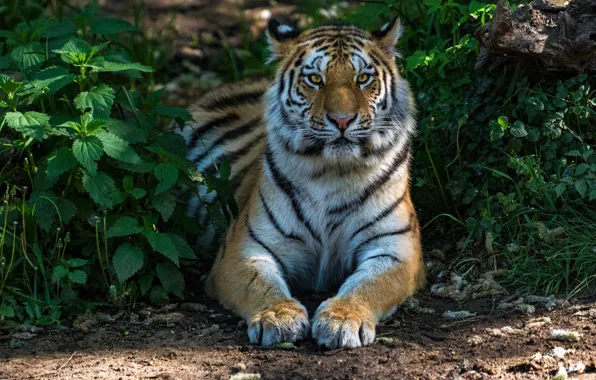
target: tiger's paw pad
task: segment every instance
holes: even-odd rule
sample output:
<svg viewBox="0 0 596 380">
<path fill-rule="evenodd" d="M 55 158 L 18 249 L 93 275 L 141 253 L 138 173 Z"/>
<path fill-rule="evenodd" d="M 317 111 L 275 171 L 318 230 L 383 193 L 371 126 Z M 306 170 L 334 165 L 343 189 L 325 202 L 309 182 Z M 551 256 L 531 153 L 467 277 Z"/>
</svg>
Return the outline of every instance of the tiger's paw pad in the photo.
<svg viewBox="0 0 596 380">
<path fill-rule="evenodd" d="M 266 309 L 252 317 L 248 327 L 248 332 L 250 343 L 259 345 L 268 346 L 286 342 L 294 342 L 306 338 L 308 334 L 310 326 L 308 315 L 306 310 L 302 305 L 295 301 L 291 300 L 278 303 Z"/>
<path fill-rule="evenodd" d="M 323 303 L 318 309 L 313 319 L 312 334 L 319 344 L 331 349 L 340 348 L 351 348 L 363 346 L 373 343 L 375 338 L 375 324 L 372 318 L 365 311 L 349 307 L 331 299 Z"/>
</svg>

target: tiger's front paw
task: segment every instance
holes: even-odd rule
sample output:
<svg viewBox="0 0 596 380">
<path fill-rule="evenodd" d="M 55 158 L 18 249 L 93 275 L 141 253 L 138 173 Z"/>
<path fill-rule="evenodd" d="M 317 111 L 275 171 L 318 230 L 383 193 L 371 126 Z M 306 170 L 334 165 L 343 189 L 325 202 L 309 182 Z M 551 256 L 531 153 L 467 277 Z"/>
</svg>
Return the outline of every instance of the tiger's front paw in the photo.
<svg viewBox="0 0 596 380">
<path fill-rule="evenodd" d="M 320 305 L 313 319 L 312 334 L 319 344 L 331 349 L 340 348 L 353 348 L 373 343 L 375 336 L 375 323 L 369 310 L 363 307 L 354 307 L 338 298 L 331 298 Z"/>
<path fill-rule="evenodd" d="M 308 315 L 306 310 L 301 304 L 294 300 L 287 300 L 275 304 L 253 316 L 249 323 L 248 330 L 249 339 L 252 344 L 257 344 L 267 346 L 285 342 L 294 342 L 303 339 L 307 337 L 310 326 Z"/>
</svg>

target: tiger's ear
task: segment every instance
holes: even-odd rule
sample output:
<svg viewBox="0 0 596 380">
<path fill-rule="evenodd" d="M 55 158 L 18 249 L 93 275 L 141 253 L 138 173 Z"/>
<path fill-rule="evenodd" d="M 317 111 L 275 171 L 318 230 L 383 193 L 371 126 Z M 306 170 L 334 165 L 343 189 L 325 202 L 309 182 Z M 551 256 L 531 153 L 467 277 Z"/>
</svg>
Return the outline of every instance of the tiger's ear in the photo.
<svg viewBox="0 0 596 380">
<path fill-rule="evenodd" d="M 396 17 L 382 27 L 377 31 L 372 32 L 372 35 L 380 47 L 389 54 L 396 55 L 396 46 L 398 41 L 402 34 L 402 30 L 401 23 L 398 17 Z"/>
<path fill-rule="evenodd" d="M 281 23 L 274 19 L 270 19 L 268 23 L 268 29 L 267 36 L 269 43 L 271 55 L 268 61 L 272 61 L 278 58 L 282 58 L 289 54 L 295 44 L 295 40 L 299 36 L 300 32 L 292 27 Z"/>
</svg>

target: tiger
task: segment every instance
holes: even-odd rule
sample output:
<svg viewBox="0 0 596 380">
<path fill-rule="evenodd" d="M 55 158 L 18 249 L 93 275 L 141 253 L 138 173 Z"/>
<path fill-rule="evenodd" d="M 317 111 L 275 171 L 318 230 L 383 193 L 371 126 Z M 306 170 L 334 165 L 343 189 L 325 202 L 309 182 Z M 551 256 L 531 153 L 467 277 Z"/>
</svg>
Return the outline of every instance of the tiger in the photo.
<svg viewBox="0 0 596 380">
<path fill-rule="evenodd" d="M 349 24 L 332 24 L 301 30 L 273 19 L 269 20 L 266 33 L 272 61 L 278 61 L 275 77 L 227 84 L 209 92 L 188 109 L 195 120 L 180 131 L 188 146 L 188 159 L 194 162 L 199 171 L 212 173 L 225 156 L 231 166 L 230 180 L 239 212 L 227 229 L 205 283 L 205 292 L 245 320 L 250 344 L 267 346 L 295 342 L 312 336 L 318 344 L 329 349 L 358 347 L 374 343 L 377 324 L 392 315 L 400 304 L 420 288 L 425 280 L 419 224 L 410 193 L 410 162 L 412 158 L 412 138 L 416 135 L 415 106 L 408 82 L 401 76 L 396 61 L 399 56 L 396 47 L 401 31 L 399 19 L 395 18 L 378 30 L 370 32 Z M 311 320 L 306 308 L 291 294 L 295 291 L 336 294 L 320 304 Z M 203 186 L 189 203 L 188 214 L 204 221 L 208 218 L 200 203 L 210 199 Z"/>
</svg>

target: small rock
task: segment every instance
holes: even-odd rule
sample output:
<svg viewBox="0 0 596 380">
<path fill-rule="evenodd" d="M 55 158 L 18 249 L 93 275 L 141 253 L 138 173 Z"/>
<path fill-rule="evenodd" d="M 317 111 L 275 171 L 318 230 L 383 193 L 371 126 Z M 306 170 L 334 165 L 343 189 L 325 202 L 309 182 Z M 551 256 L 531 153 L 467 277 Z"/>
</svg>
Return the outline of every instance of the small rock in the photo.
<svg viewBox="0 0 596 380">
<path fill-rule="evenodd" d="M 477 335 L 473 335 L 475 336 L 469 337 L 467 341 L 470 346 L 476 346 L 481 344 L 485 341 L 484 340 L 481 336 Z"/>
<path fill-rule="evenodd" d="M 177 310 L 176 309 L 178 305 L 176 304 L 168 304 L 161 307 L 160 311 L 163 312 L 169 312 L 175 310 Z"/>
<path fill-rule="evenodd" d="M 217 331 L 219 330 L 219 325 L 215 324 L 214 324 L 211 326 L 200 330 L 198 334 L 200 336 L 204 336 L 211 335 Z"/>
<path fill-rule="evenodd" d="M 298 348 L 292 343 L 290 342 L 281 342 L 283 343 L 279 343 L 272 346 L 274 348 L 285 350 L 294 350 Z"/>
<path fill-rule="evenodd" d="M 560 347 L 555 347 L 551 352 L 551 356 L 552 356 L 555 358 L 560 359 L 562 360 L 569 351 L 564 348 Z"/>
<path fill-rule="evenodd" d="M 375 340 L 375 342 L 386 346 L 393 346 L 394 342 L 394 339 L 389 337 L 377 337 Z"/>
<path fill-rule="evenodd" d="M 584 372 L 585 372 L 586 367 L 584 363 L 580 361 L 576 362 L 575 363 L 570 361 L 567 371 L 568 374 L 580 374 Z"/>
<path fill-rule="evenodd" d="M 536 309 L 533 305 L 527 304 L 518 304 L 516 307 L 516 309 L 524 314 L 533 314 L 536 310 Z"/>
<path fill-rule="evenodd" d="M 541 327 L 548 324 L 551 324 L 552 320 L 548 317 L 537 317 L 539 318 L 534 318 L 527 321 L 525 327 L 529 328 L 530 329 Z"/>
<path fill-rule="evenodd" d="M 206 309 L 207 308 L 203 305 L 196 303 L 183 303 L 181 306 L 182 309 L 187 311 L 198 312 L 204 312 Z"/>
<path fill-rule="evenodd" d="M 581 334 L 577 332 L 563 329 L 554 329 L 550 331 L 550 333 L 549 338 L 553 340 L 562 341 L 579 341 Z"/>
<path fill-rule="evenodd" d="M 460 311 L 447 311 L 442 314 L 443 317 L 447 319 L 463 319 L 471 317 L 476 316 L 476 313 L 472 313 L 468 311 L 464 310 Z"/>
<path fill-rule="evenodd" d="M 558 369 L 558 371 L 555 376 L 552 377 L 551 380 L 565 380 L 568 378 L 567 373 L 567 372 L 564 366 L 560 365 Z"/>
<path fill-rule="evenodd" d="M 261 378 L 260 374 L 254 374 L 242 373 L 238 373 L 240 374 L 231 375 L 229 379 L 230 380 L 260 380 Z"/>
<path fill-rule="evenodd" d="M 247 367 L 246 366 L 244 363 L 237 363 L 232 366 L 232 369 L 239 372 L 241 371 L 245 371 Z"/>
<path fill-rule="evenodd" d="M 23 340 L 28 340 L 33 338 L 38 335 L 28 332 L 19 332 L 21 333 L 16 333 L 12 334 L 12 336 L 14 339 Z"/>
</svg>

